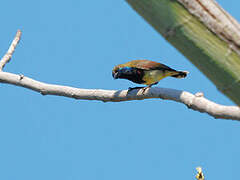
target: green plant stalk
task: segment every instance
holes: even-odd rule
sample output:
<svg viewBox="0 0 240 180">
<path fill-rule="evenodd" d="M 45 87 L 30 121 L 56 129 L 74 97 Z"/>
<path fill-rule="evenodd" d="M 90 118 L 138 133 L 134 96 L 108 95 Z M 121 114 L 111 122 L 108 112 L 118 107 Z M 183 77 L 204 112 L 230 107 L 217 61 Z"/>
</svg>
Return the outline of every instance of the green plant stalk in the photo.
<svg viewBox="0 0 240 180">
<path fill-rule="evenodd" d="M 198 20 L 198 18 L 189 13 L 182 5 L 175 0 L 127 0 L 128 3 L 149 23 L 173 45 L 216 85 L 217 89 L 223 93 L 239 106 L 240 104 L 240 58 L 237 53 L 229 50 L 229 44 L 221 39 L 207 28 L 203 23 Z"/>
</svg>

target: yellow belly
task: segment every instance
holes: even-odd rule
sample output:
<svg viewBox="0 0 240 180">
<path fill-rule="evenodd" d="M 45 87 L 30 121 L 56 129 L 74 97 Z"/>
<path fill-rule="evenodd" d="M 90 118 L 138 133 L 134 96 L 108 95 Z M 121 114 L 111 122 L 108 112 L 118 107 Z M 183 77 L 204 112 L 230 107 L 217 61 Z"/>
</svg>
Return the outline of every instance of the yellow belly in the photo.
<svg viewBox="0 0 240 180">
<path fill-rule="evenodd" d="M 159 82 L 160 80 L 164 78 L 175 74 L 174 72 L 166 71 L 165 72 L 158 70 L 148 70 L 150 71 L 145 71 L 145 76 L 144 74 L 143 80 L 146 82 L 143 84 L 149 85 Z"/>
</svg>

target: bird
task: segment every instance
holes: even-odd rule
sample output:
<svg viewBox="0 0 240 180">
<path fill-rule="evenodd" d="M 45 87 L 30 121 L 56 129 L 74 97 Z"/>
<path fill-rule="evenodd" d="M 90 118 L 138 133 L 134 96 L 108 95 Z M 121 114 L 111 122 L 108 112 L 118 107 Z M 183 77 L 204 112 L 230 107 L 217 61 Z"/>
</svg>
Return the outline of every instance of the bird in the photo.
<svg viewBox="0 0 240 180">
<path fill-rule="evenodd" d="M 143 92 L 147 89 L 154 85 L 158 84 L 159 81 L 168 76 L 176 78 L 185 78 L 189 72 L 187 71 L 178 71 L 169 67 L 168 66 L 154 61 L 146 60 L 132 60 L 132 61 L 122 64 L 120 64 L 114 67 L 112 71 L 112 75 L 114 79 L 126 79 L 138 84 L 143 84 L 148 86 L 144 87 L 137 87 L 129 88 L 129 90 L 143 88 Z"/>
</svg>

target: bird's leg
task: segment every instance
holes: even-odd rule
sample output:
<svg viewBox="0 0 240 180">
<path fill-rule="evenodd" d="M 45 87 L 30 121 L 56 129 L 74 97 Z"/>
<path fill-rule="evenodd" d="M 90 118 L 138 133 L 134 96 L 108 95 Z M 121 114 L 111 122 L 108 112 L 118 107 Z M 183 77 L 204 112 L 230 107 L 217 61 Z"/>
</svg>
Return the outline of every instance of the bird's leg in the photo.
<svg viewBox="0 0 240 180">
<path fill-rule="evenodd" d="M 154 85 L 157 85 L 159 83 L 157 82 L 154 83 L 149 85 L 150 87 Z"/>
<path fill-rule="evenodd" d="M 132 87 L 134 88 L 130 87 L 128 89 L 129 92 L 135 89 L 142 89 L 142 93 L 143 95 L 145 91 L 152 86 L 158 84 L 158 82 L 151 84 L 145 87 Z"/>
<path fill-rule="evenodd" d="M 151 87 L 151 85 L 149 85 L 147 86 L 142 88 L 142 94 L 144 94 L 144 93 L 147 89 Z"/>
<path fill-rule="evenodd" d="M 135 89 L 141 89 L 145 87 L 129 87 L 128 90 L 129 92 Z"/>
<path fill-rule="evenodd" d="M 158 84 L 158 82 L 157 82 L 155 83 L 154 83 L 142 88 L 142 93 L 143 95 L 145 91 L 152 86 Z"/>
</svg>

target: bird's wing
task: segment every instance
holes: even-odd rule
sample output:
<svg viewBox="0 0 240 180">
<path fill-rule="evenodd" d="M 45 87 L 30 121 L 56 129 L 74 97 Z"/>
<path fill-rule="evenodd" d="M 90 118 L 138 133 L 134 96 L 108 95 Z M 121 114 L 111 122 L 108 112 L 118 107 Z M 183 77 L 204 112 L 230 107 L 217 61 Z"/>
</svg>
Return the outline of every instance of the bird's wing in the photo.
<svg viewBox="0 0 240 180">
<path fill-rule="evenodd" d="M 134 60 L 125 64 L 130 67 L 135 67 L 140 69 L 149 70 L 164 70 L 175 71 L 175 70 L 163 64 L 157 62 L 146 60 Z"/>
</svg>

